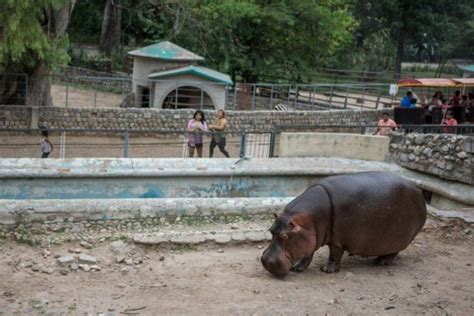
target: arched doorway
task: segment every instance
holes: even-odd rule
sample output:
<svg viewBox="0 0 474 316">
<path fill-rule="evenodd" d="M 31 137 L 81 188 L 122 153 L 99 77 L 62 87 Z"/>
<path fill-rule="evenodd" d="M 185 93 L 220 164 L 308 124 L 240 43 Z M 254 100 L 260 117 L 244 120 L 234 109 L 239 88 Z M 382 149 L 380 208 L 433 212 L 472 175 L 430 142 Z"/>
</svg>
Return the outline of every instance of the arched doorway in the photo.
<svg viewBox="0 0 474 316">
<path fill-rule="evenodd" d="M 163 102 L 162 107 L 164 109 L 183 109 L 187 108 L 196 109 L 215 109 L 214 103 L 208 93 L 202 89 L 198 87 L 190 86 L 180 86 L 168 93 Z"/>
</svg>

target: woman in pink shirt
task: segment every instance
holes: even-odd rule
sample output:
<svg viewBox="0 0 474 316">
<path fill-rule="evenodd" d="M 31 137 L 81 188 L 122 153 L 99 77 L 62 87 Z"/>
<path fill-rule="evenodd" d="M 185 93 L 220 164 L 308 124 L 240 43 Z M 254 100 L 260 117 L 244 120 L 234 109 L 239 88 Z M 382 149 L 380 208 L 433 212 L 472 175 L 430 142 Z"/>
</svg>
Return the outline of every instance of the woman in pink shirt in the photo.
<svg viewBox="0 0 474 316">
<path fill-rule="evenodd" d="M 208 126 L 205 120 L 205 116 L 202 110 L 197 110 L 194 114 L 192 119 L 188 122 L 187 126 L 188 136 L 188 145 L 189 157 L 193 157 L 195 149 L 196 149 L 198 157 L 202 157 L 203 139 L 203 133 L 208 130 Z"/>
</svg>

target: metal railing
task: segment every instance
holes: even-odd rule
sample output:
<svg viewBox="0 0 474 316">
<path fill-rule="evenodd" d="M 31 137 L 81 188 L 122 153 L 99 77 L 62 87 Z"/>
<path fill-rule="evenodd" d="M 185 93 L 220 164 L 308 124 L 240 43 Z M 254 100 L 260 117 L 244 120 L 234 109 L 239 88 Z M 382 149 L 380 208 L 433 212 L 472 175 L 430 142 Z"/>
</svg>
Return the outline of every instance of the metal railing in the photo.
<svg viewBox="0 0 474 316">
<path fill-rule="evenodd" d="M 188 133 L 185 129 L 172 131 L 166 130 L 106 129 L 49 129 L 49 137 L 54 147 L 51 158 L 104 157 L 157 158 L 171 158 L 188 157 L 188 148 L 187 143 Z M 243 157 L 266 158 L 274 157 L 279 147 L 279 136 L 281 132 L 301 132 L 344 133 L 373 135 L 378 127 L 373 124 L 361 125 L 276 125 L 273 129 L 256 132 L 238 132 L 226 133 L 226 149 L 233 158 Z M 41 156 L 39 141 L 40 137 L 40 129 L 12 129 L 2 128 L 0 132 L 0 158 L 15 158 L 28 157 L 33 158 Z M 454 134 L 467 136 L 474 136 L 474 125 L 443 126 L 439 125 L 402 125 L 397 127 L 396 132 L 403 133 Z M 204 143 L 203 150 L 203 157 L 208 157 L 212 133 L 206 131 L 203 136 Z M 224 157 L 224 155 L 215 147 L 214 157 Z M 470 152 L 474 151 L 472 137 L 469 140 Z"/>
<path fill-rule="evenodd" d="M 88 158 L 106 157 L 117 158 L 121 157 L 130 158 L 188 158 L 188 138 L 189 134 L 185 129 L 172 131 L 158 130 L 114 129 L 107 130 L 101 129 L 48 129 L 49 139 L 54 146 L 50 158 L 77 158 L 81 157 Z M 271 132 L 233 133 L 218 132 L 220 136 L 226 134 L 226 149 L 232 158 L 244 157 L 263 158 L 273 157 L 274 138 Z M 40 129 L 0 129 L 0 158 L 36 158 L 41 156 Z M 212 137 L 212 132 L 204 132 L 202 136 L 203 140 L 203 157 L 209 157 L 209 148 Z M 223 158 L 224 156 L 217 146 L 214 150 L 214 157 Z"/>
<path fill-rule="evenodd" d="M 177 109 L 181 108 L 208 109 L 224 107 L 234 110 L 310 110 L 333 109 L 374 109 L 391 106 L 399 102 L 399 98 L 389 94 L 389 84 L 362 83 L 326 84 L 312 84 L 240 83 L 230 85 L 206 81 L 190 80 L 148 80 L 144 82 L 125 77 L 62 76 L 57 75 L 43 78 L 51 81 L 51 100 L 47 100 L 49 106 L 64 107 L 148 107 Z M 42 91 L 40 85 L 26 75 L 18 74 L 0 74 L 0 104 L 29 104 L 34 105 Z"/>
<path fill-rule="evenodd" d="M 274 127 L 275 133 L 288 132 L 310 132 L 333 133 L 340 133 L 361 134 L 370 135 L 374 134 L 378 127 L 376 124 L 354 125 L 334 125 L 328 124 L 326 125 L 277 125 Z M 455 126 L 437 125 L 432 125 L 426 124 L 424 125 L 398 125 L 394 131 L 401 133 L 441 134 L 454 134 L 466 136 L 474 136 L 474 124 L 464 124 Z"/>
</svg>

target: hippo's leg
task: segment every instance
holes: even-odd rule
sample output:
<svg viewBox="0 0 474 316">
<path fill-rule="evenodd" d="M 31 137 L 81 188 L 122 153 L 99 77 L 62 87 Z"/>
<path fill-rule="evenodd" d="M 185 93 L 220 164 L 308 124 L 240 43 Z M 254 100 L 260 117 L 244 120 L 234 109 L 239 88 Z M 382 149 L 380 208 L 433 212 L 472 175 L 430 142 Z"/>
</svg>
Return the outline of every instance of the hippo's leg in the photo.
<svg viewBox="0 0 474 316">
<path fill-rule="evenodd" d="M 326 266 L 321 267 L 321 271 L 328 273 L 339 272 L 340 267 L 340 263 L 345 249 L 334 246 L 329 246 L 330 253 L 329 256 Z"/>
<path fill-rule="evenodd" d="M 374 264 L 383 266 L 391 264 L 396 256 L 397 256 L 398 252 L 390 254 L 381 256 L 380 256 L 374 259 L 373 262 Z"/>
<path fill-rule="evenodd" d="M 307 257 L 305 257 L 295 264 L 291 269 L 291 271 L 298 272 L 302 272 L 307 269 L 311 262 L 313 258 L 314 253 Z"/>
</svg>

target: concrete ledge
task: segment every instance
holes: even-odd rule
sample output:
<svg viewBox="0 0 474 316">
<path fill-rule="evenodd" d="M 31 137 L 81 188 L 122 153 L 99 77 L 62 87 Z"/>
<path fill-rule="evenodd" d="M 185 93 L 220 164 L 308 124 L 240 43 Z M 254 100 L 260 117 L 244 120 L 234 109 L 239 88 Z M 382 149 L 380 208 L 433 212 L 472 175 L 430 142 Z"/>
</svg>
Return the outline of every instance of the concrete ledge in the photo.
<svg viewBox="0 0 474 316">
<path fill-rule="evenodd" d="M 352 159 L 358 159 L 378 161 L 384 161 L 389 148 L 389 138 L 381 136 L 363 135 L 339 133 L 314 133 L 302 132 L 300 133 L 281 133 L 280 140 L 280 157 L 336 157 Z"/>
<path fill-rule="evenodd" d="M 284 198 L 188 198 L 146 199 L 92 199 L 70 200 L 0 200 L 0 223 L 9 225 L 17 223 L 36 222 L 50 223 L 68 221 L 95 220 L 124 219 L 138 217 L 156 217 L 181 215 L 194 216 L 203 216 L 221 214 L 246 214 L 250 215 L 266 213 L 280 212 L 294 197 L 286 197 Z"/>
</svg>

